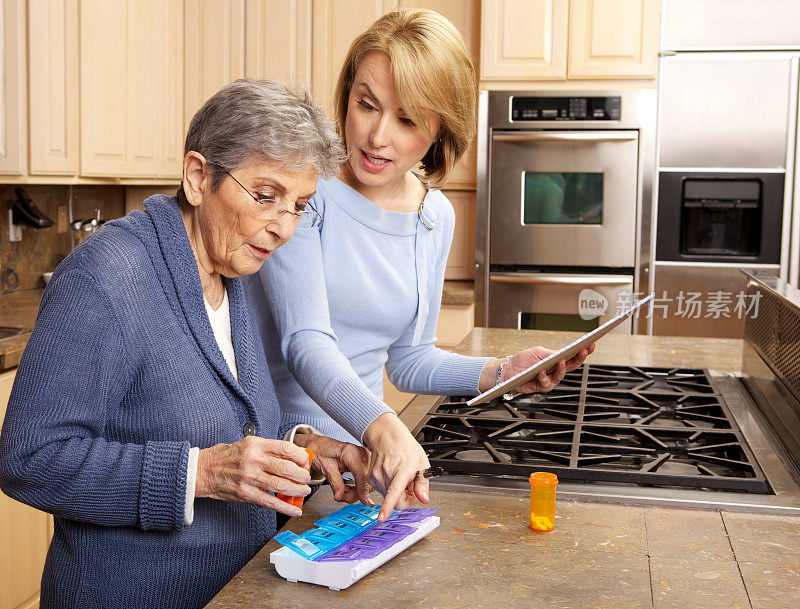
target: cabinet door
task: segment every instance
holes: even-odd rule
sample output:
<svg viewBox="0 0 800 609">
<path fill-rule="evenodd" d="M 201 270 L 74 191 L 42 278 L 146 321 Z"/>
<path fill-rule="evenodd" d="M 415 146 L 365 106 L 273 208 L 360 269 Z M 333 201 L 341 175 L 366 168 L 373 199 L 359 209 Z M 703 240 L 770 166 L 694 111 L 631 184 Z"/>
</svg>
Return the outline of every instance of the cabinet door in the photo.
<svg viewBox="0 0 800 609">
<path fill-rule="evenodd" d="M 652 0 L 571 0 L 569 38 L 570 42 L 568 75 L 570 79 L 589 79 L 622 78 L 654 79 L 657 71 L 660 3 Z"/>
<path fill-rule="evenodd" d="M 445 279 L 467 279 L 472 280 L 474 276 L 475 254 L 475 191 L 456 191 L 448 190 L 443 192 L 453 206 L 456 215 L 453 239 L 445 272 Z"/>
<path fill-rule="evenodd" d="M 564 80 L 566 74 L 568 15 L 569 5 L 567 0 L 484 0 L 482 4 L 480 76 L 483 81 L 494 81 Z"/>
<path fill-rule="evenodd" d="M 315 100 L 326 109 L 328 114 L 333 115 L 333 95 L 341 64 L 353 40 L 384 13 L 396 7 L 395 0 L 317 0 L 313 0 L 312 82 L 312 88 Z"/>
<path fill-rule="evenodd" d="M 184 65 L 184 131 L 188 126 L 192 117 L 205 101 L 223 86 L 244 76 L 245 72 L 244 47 L 244 0 L 186 0 L 184 15 L 185 24 Z"/>
<path fill-rule="evenodd" d="M 142 177 L 147 176 L 155 177 L 158 173 L 159 133 L 156 121 L 159 111 L 164 111 L 165 105 L 156 106 L 156 96 L 159 89 L 156 82 L 157 69 L 156 63 L 170 60 L 159 55 L 156 44 L 163 36 L 158 30 L 162 24 L 157 20 L 155 0 L 127 0 L 127 44 L 125 50 L 127 74 L 125 93 L 128 100 L 125 118 L 127 167 L 124 174 Z"/>
<path fill-rule="evenodd" d="M 311 69 L 311 0 L 246 0 L 245 9 L 245 75 L 254 79 L 275 78 L 291 83 L 303 82 L 310 85 Z"/>
<path fill-rule="evenodd" d="M 469 333 L 474 327 L 474 304 L 466 305 L 447 305 L 443 304 L 440 313 L 436 332 L 437 340 L 437 346 L 444 349 L 449 350 L 459 344 Z"/>
<path fill-rule="evenodd" d="M 156 57 L 156 115 L 158 119 L 159 132 L 158 177 L 181 179 L 185 130 L 184 121 L 184 0 L 170 0 L 156 3 L 160 33 L 156 41 L 160 50 Z"/>
<path fill-rule="evenodd" d="M 476 77 L 479 70 L 478 60 L 480 55 L 480 0 L 400 0 L 400 6 L 424 8 L 430 9 L 440 13 L 454 24 L 460 31 L 472 56 L 476 69 Z M 476 181 L 476 137 L 448 180 L 446 188 L 474 188 Z M 477 83 L 475 94 L 477 94 Z"/>
<path fill-rule="evenodd" d="M 79 161 L 78 0 L 29 0 L 28 28 L 30 175 L 74 175 L 78 172 Z"/>
<path fill-rule="evenodd" d="M 25 0 L 0 0 L 0 77 L 0 174 L 20 175 L 24 172 L 26 148 L 26 116 L 25 107 L 26 71 L 25 48 Z"/>
<path fill-rule="evenodd" d="M 178 133 L 183 131 L 181 37 L 182 0 L 81 0 L 80 64 L 81 68 L 81 175 L 116 177 L 178 177 L 176 165 L 182 156 Z"/>
<path fill-rule="evenodd" d="M 128 175 L 139 177 L 156 177 L 177 178 L 182 174 L 183 130 L 183 0 L 128 0 L 128 35 L 127 62 L 128 70 L 127 89 L 130 102 L 126 124 L 129 161 Z"/>
<path fill-rule="evenodd" d="M 0 609 L 31 609 L 38 607 L 41 576 L 47 550 L 52 534 L 52 519 L 50 515 L 15 501 L 0 492 L 0 574 Z M 0 373 L 0 426 L 4 417 L 15 374 L 15 370 Z"/>
<path fill-rule="evenodd" d="M 128 21 L 127 1 L 80 0 L 80 58 L 81 174 L 87 176 L 124 176 L 128 168 L 128 149 L 126 119 L 129 104 L 127 51 Z"/>
</svg>

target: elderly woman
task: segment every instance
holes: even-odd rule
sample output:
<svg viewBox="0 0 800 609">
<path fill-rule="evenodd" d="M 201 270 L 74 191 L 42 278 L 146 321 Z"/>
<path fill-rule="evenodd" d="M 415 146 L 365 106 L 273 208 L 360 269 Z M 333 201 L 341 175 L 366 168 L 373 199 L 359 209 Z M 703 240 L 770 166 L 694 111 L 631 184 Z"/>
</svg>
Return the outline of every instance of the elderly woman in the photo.
<svg viewBox="0 0 800 609">
<path fill-rule="evenodd" d="M 302 497 L 310 492 L 307 453 L 295 444 L 277 439 L 279 410 L 242 277 L 253 272 L 300 227 L 311 227 L 318 218 L 309 203 L 319 176 L 332 176 L 342 158 L 340 143 L 327 119 L 308 96 L 298 96 L 277 82 L 244 80 L 226 86 L 205 103 L 192 120 L 186 139 L 182 187 L 176 197 L 153 196 L 144 203 L 147 208 L 110 223 L 82 243 L 57 269 L 43 297 L 36 324 L 18 370 L 0 440 L 0 484 L 9 496 L 55 515 L 55 528 L 42 579 L 41 608 L 202 607 L 273 536 L 277 512 L 294 516 L 301 512 L 266 491 Z M 294 435 L 295 443 L 316 449 L 315 467 L 341 469 L 366 468 L 366 450 L 308 433 Z"/>
</svg>

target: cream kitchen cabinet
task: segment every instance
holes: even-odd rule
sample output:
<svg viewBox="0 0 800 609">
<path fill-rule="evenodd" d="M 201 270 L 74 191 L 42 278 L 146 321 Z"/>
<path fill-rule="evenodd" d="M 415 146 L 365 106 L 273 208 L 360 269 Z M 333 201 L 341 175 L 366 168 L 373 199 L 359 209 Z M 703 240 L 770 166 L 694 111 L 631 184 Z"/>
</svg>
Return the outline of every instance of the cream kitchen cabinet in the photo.
<svg viewBox="0 0 800 609">
<path fill-rule="evenodd" d="M 450 250 L 445 275 L 446 279 L 470 280 L 474 278 L 475 250 L 475 191 L 465 191 L 445 190 L 443 192 L 453 206 L 455 213 L 455 223 L 453 239 Z"/>
<path fill-rule="evenodd" d="M 612 78 L 655 79 L 657 72 L 658 49 L 660 21 L 660 2 L 653 0 L 571 0 L 570 11 L 568 79 L 603 79 Z"/>
<path fill-rule="evenodd" d="M 386 12 L 396 7 L 396 0 L 313 0 L 313 6 L 312 81 L 312 89 L 315 98 L 326 110 L 329 115 L 333 117 L 333 98 L 336 82 L 341 64 L 353 40 L 371 24 Z"/>
<path fill-rule="evenodd" d="M 478 64 L 480 55 L 481 13 L 479 0 L 400 0 L 399 5 L 404 6 L 430 9 L 438 12 L 451 21 L 460 31 L 476 65 L 476 73 L 479 68 Z M 475 188 L 476 178 L 476 138 L 448 180 L 446 188 Z"/>
<path fill-rule="evenodd" d="M 39 594 L 41 577 L 48 546 L 53 533 L 53 521 L 52 516 L 13 500 L 0 492 L 0 609 L 33 609 L 39 606 Z M 0 426 L 2 425 L 15 374 L 15 370 L 0 373 Z"/>
<path fill-rule="evenodd" d="M 26 13 L 24 0 L 0 0 L 0 48 L 2 65 L 0 67 L 0 174 L 21 175 L 25 169 L 27 129 L 26 118 L 26 55 L 25 51 L 26 29 Z"/>
<path fill-rule="evenodd" d="M 660 3 L 655 0 L 486 0 L 482 4 L 481 80 L 488 89 L 496 82 L 554 81 L 595 79 L 600 80 L 635 79 L 653 80 L 656 76 L 659 30 Z"/>
<path fill-rule="evenodd" d="M 223 86 L 245 76 L 245 0 L 186 0 L 184 17 L 185 25 L 184 68 L 184 132 L 194 114 L 206 100 Z"/>
<path fill-rule="evenodd" d="M 82 176 L 176 178 L 180 175 L 182 117 L 181 108 L 183 97 L 183 0 L 80 0 L 80 91 L 81 155 L 80 172 Z"/>
<path fill-rule="evenodd" d="M 78 0 L 29 0 L 28 35 L 29 136 L 30 147 L 29 170 L 31 175 L 77 175 L 79 167 L 79 115 Z"/>
<path fill-rule="evenodd" d="M 436 333 L 437 339 L 437 346 L 447 350 L 451 349 L 460 343 L 469 333 L 474 327 L 474 304 L 443 304 L 441 308 Z"/>
<path fill-rule="evenodd" d="M 291 83 L 310 83 L 311 73 L 312 43 L 312 0 L 246 0 L 245 9 L 245 76 L 255 78 L 275 78 Z"/>
<path fill-rule="evenodd" d="M 184 124 L 187 128 L 191 118 L 206 100 L 223 86 L 239 78 L 246 77 L 259 79 L 275 78 L 292 83 L 309 82 L 311 76 L 312 12 L 312 0 L 186 0 L 185 21 L 185 91 Z"/>
<path fill-rule="evenodd" d="M 485 0 L 482 4 L 480 76 L 482 81 L 562 80 L 566 77 L 569 1 L 565 0 Z"/>
</svg>

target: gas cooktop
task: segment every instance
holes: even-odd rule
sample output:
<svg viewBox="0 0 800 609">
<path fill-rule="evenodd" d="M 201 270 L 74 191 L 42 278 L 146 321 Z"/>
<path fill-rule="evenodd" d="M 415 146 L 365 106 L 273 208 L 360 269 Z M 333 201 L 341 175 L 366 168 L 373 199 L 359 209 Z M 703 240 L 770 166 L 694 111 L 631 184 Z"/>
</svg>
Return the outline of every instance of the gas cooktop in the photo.
<svg viewBox="0 0 800 609">
<path fill-rule="evenodd" d="M 682 505 L 688 491 L 695 504 L 720 503 L 775 504 L 776 482 L 766 475 L 748 439 L 753 439 L 761 459 L 775 471 L 778 458 L 744 406 L 745 394 L 734 377 L 714 378 L 708 370 L 689 368 L 666 368 L 586 364 L 571 373 L 550 393 L 506 396 L 473 407 L 466 404 L 467 397 L 450 397 L 436 400 L 412 431 L 427 453 L 432 466 L 441 467 L 448 475 L 436 481 L 460 485 L 525 489 L 530 472 L 545 471 L 559 475 L 559 491 L 574 489 L 576 495 L 625 496 L 640 500 L 631 502 Z M 773 475 L 781 492 L 793 484 L 785 471 Z M 728 405 L 730 400 L 748 427 L 744 431 Z M 800 510 L 800 491 L 794 501 Z M 716 500 L 707 496 L 716 492 Z"/>
</svg>

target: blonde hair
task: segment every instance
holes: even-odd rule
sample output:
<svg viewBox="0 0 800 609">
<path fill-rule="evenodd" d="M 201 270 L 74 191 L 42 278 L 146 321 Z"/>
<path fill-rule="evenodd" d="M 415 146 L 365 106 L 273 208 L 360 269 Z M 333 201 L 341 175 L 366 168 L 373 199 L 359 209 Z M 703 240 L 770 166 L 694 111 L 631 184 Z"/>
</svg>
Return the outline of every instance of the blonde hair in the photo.
<svg viewBox="0 0 800 609">
<path fill-rule="evenodd" d="M 454 25 L 440 14 L 426 9 L 400 8 L 385 14 L 353 41 L 342 66 L 335 91 L 335 113 L 338 128 L 344 142 L 349 96 L 360 61 L 370 52 L 380 52 L 389 58 L 393 71 L 395 88 L 402 107 L 412 121 L 424 130 L 430 112 L 440 118 L 440 132 L 427 134 L 435 139 L 420 164 L 429 184 L 434 187 L 442 186 L 466 151 L 476 131 L 477 111 L 477 96 L 474 64 L 462 37 Z"/>
</svg>

